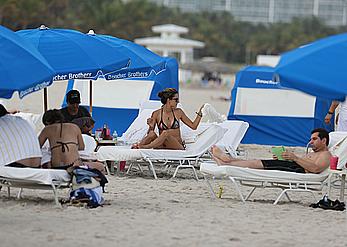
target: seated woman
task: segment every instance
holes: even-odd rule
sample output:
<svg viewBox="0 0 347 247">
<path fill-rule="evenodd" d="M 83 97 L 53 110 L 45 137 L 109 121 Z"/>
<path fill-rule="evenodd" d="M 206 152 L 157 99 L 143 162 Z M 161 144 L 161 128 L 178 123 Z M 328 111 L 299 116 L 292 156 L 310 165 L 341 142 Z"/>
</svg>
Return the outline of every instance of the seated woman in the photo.
<svg viewBox="0 0 347 247">
<path fill-rule="evenodd" d="M 156 149 L 168 149 L 181 150 L 185 149 L 185 145 L 181 138 L 180 129 L 180 121 L 181 121 L 193 130 L 197 129 L 202 117 L 202 111 L 203 105 L 196 114 L 197 115 L 194 121 L 190 120 L 183 111 L 183 110 L 176 107 L 179 101 L 178 94 L 177 90 L 173 88 L 168 88 L 158 93 L 158 95 L 161 99 L 162 104 L 163 104 L 161 108 L 153 112 L 151 117 L 147 121 L 148 126 L 149 124 L 149 129 L 147 134 L 140 142 L 133 145 L 132 148 L 149 149 L 153 148 Z M 159 130 L 159 137 L 154 131 L 156 125 Z"/>
<path fill-rule="evenodd" d="M 42 120 L 45 127 L 42 131 L 39 136 L 39 141 L 41 149 L 47 139 L 49 141 L 51 152 L 51 161 L 47 168 L 66 169 L 75 166 L 86 166 L 92 169 L 97 169 L 103 173 L 105 173 L 104 167 L 102 163 L 96 162 L 82 162 L 79 156 L 78 150 L 84 150 L 85 146 L 84 145 L 80 128 L 76 124 L 70 123 L 64 123 L 64 118 L 59 110 L 53 109 L 55 110 L 50 110 L 44 113 Z"/>
</svg>

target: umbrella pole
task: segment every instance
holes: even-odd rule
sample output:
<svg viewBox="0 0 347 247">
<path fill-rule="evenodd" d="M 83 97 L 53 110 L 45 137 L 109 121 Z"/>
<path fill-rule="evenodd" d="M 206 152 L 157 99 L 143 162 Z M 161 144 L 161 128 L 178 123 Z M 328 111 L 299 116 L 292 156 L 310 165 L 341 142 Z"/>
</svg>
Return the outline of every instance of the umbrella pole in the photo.
<svg viewBox="0 0 347 247">
<path fill-rule="evenodd" d="M 47 88 L 44 88 L 44 96 L 43 94 L 44 100 L 44 112 L 46 112 L 48 108 L 48 96 L 47 98 L 48 93 Z"/>
<path fill-rule="evenodd" d="M 92 114 L 92 97 L 93 99 L 92 95 L 93 97 L 92 93 L 93 89 L 92 91 L 93 88 L 92 81 L 91 79 L 89 82 L 89 96 L 90 94 L 89 102 L 90 106 L 89 104 L 89 110 L 91 116 Z"/>
</svg>

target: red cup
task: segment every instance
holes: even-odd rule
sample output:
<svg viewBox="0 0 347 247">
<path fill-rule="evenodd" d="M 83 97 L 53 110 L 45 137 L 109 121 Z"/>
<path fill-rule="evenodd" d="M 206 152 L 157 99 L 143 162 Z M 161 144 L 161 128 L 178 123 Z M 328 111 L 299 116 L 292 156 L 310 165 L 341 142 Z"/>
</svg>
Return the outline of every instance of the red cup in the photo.
<svg viewBox="0 0 347 247">
<path fill-rule="evenodd" d="M 330 159 L 330 169 L 332 170 L 336 170 L 337 168 L 338 161 L 338 157 L 336 156 L 331 156 Z"/>
<path fill-rule="evenodd" d="M 120 171 L 124 171 L 125 169 L 126 161 L 120 161 Z"/>
</svg>

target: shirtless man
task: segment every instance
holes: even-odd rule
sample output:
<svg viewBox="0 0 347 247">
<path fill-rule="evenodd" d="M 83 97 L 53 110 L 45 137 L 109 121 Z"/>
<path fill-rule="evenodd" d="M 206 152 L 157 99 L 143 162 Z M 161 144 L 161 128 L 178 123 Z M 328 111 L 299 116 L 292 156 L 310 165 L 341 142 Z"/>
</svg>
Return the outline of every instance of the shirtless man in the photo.
<svg viewBox="0 0 347 247">
<path fill-rule="evenodd" d="M 292 172 L 305 173 L 319 173 L 325 170 L 329 165 L 331 154 L 328 150 L 329 138 L 329 134 L 326 130 L 321 128 L 316 128 L 311 133 L 311 138 L 309 143 L 312 148 L 313 152 L 307 154 L 303 157 L 299 157 L 291 152 L 283 152 L 282 156 L 285 160 L 278 160 L 275 155 L 273 160 L 245 160 L 235 159 L 230 156 L 226 154 L 220 149 L 216 146 L 212 147 L 212 154 L 215 161 L 220 165 L 228 165 L 242 167 L 246 167 L 256 169 L 275 170 L 279 170 Z"/>
<path fill-rule="evenodd" d="M 64 119 L 62 115 L 59 110 L 49 110 L 44 114 L 43 118 L 43 122 L 45 127 L 42 131 L 39 136 L 39 141 L 41 148 L 48 139 L 50 145 L 51 151 L 51 162 L 48 167 L 59 169 L 67 169 L 73 166 L 80 166 L 85 165 L 90 168 L 94 168 L 99 170 L 104 173 L 104 167 L 102 163 L 96 162 L 82 162 L 79 156 L 78 150 L 84 150 L 85 146 L 83 140 L 80 128 L 76 125 L 72 123 L 63 123 Z"/>
</svg>

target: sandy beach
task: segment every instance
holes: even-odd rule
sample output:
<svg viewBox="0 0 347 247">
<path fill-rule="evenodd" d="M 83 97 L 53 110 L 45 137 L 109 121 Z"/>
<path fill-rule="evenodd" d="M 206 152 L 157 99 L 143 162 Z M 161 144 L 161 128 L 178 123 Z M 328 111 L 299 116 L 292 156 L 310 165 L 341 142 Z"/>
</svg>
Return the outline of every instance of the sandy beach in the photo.
<svg viewBox="0 0 347 247">
<path fill-rule="evenodd" d="M 0 190 L 0 238 L 2 247 L 61 246 L 174 246 L 317 246 L 346 246 L 347 212 L 343 212 L 309 208 L 310 204 L 316 202 L 312 196 L 306 193 L 293 195 L 294 202 L 289 202 L 284 199 L 277 205 L 272 204 L 279 191 L 274 189 L 257 190 L 249 202 L 242 203 L 229 181 L 220 181 L 224 188 L 222 199 L 211 199 L 210 194 L 201 174 L 199 173 L 200 181 L 195 181 L 190 170 L 180 171 L 175 179 L 160 171 L 161 167 L 157 167 L 159 179 L 155 181 L 146 168 L 144 174 L 135 171 L 128 175 L 108 176 L 109 182 L 105 192 L 106 205 L 95 209 L 88 209 L 70 206 L 60 209 L 54 206 L 52 192 L 24 189 L 23 199 L 15 199 L 16 189 L 13 189 L 12 197 L 8 199 L 6 190 Z M 217 97 L 229 97 L 230 89 L 196 89 L 182 88 L 180 94 L 181 102 L 189 116 L 194 116 L 194 112 L 204 103 L 210 103 L 222 114 L 228 114 L 230 102 L 218 100 Z M 247 159 L 271 157 L 270 146 L 248 145 L 240 145 Z M 23 103 L 13 103 L 13 107 L 39 112 L 42 104 L 29 95 Z M 339 191 L 333 189 L 331 199 L 336 200 Z M 59 191 L 60 197 L 67 197 L 67 191 Z M 292 148 L 297 152 L 303 154 L 303 148 Z M 323 193 L 315 193 L 317 200 L 322 198 Z"/>
</svg>

